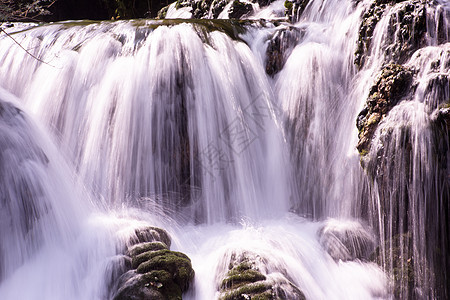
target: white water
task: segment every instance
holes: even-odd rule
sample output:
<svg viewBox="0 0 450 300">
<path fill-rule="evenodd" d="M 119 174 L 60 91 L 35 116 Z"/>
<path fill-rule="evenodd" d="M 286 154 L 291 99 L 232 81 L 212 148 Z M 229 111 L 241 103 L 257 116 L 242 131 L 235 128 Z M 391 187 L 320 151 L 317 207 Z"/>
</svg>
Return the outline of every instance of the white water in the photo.
<svg viewBox="0 0 450 300">
<path fill-rule="evenodd" d="M 364 299 L 389 298 L 387 275 L 376 265 L 368 262 L 335 260 L 327 253 L 318 233 L 325 229 L 371 232 L 360 218 L 358 203 L 363 183 L 356 143 L 355 119 L 366 97 L 367 77 L 355 77 L 353 54 L 363 3 L 356 10 L 350 1 L 330 1 L 323 6 L 316 0 L 296 26 L 306 33 L 293 50 L 283 70 L 272 79 L 264 73 L 263 40 L 274 33 L 277 28 L 251 28 L 243 38 L 247 43 L 233 40 L 220 31 L 205 32 L 201 24 L 183 23 L 172 26 L 158 26 L 153 21 L 119 22 L 84 25 L 75 23 L 47 25 L 13 35 L 19 42 L 47 64 L 37 61 L 7 38 L 0 40 L 0 86 L 20 99 L 1 93 L 1 99 L 22 107 L 27 122 L 16 129 L 2 129 L 1 133 L 18 132 L 26 142 L 17 144 L 2 136 L 0 147 L 14 148 L 12 157 L 40 156 L 27 149 L 42 148 L 51 165 L 32 163 L 36 172 L 23 167 L 26 184 L 44 186 L 43 201 L 32 198 L 33 205 L 47 203 L 52 209 L 40 208 L 43 216 L 31 223 L 34 239 L 29 240 L 30 233 L 14 222 L 0 228 L 0 299 L 109 299 L 108 288 L 114 262 L 120 259 L 121 251 L 134 230 L 147 224 L 166 228 L 174 239 L 172 249 L 184 252 L 191 258 L 196 275 L 194 285 L 185 295 L 186 299 L 215 299 L 232 251 L 250 251 L 270 259 L 263 269 L 269 278 L 285 275 L 311 299 Z M 13 171 L 0 179 L 2 192 L 16 190 Z M 23 196 L 9 193 L 5 198 L 13 203 Z M 18 164 L 8 161 L 0 170 L 14 168 Z M 28 218 L 20 208 L 13 216 Z M 34 129 L 32 118 L 43 128 Z"/>
</svg>

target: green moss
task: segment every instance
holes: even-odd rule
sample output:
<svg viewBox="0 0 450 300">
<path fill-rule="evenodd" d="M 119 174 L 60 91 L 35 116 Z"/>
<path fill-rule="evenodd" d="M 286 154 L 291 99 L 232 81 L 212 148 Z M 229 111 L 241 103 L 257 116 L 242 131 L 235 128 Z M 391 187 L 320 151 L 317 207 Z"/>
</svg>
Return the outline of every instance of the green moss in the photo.
<svg viewBox="0 0 450 300">
<path fill-rule="evenodd" d="M 222 281 L 222 287 L 223 289 L 228 288 L 234 288 L 242 285 L 248 283 L 252 283 L 258 281 L 265 280 L 266 278 L 264 275 L 259 272 L 255 270 L 246 270 L 242 271 L 234 270 L 230 272 L 229 272 L 227 277 Z"/>
<path fill-rule="evenodd" d="M 271 287 L 268 285 L 264 283 L 255 283 L 257 284 L 253 284 L 245 285 L 239 288 L 226 293 L 219 299 L 224 300 L 238 300 L 243 299 L 243 295 L 249 295 L 251 300 L 252 299 L 257 295 L 262 296 L 261 294 L 266 293 Z M 262 299 L 273 299 L 271 298 L 259 298 Z"/>
<path fill-rule="evenodd" d="M 266 292 L 252 296 L 251 300 L 269 300 L 274 299 L 273 294 L 271 291 L 266 291 Z M 296 300 L 300 300 L 302 299 L 298 299 Z"/>
<path fill-rule="evenodd" d="M 168 249 L 167 245 L 161 242 L 146 242 L 148 243 L 144 243 L 138 244 L 132 247 L 128 250 L 129 256 L 137 256 L 145 252 L 152 251 L 164 250 L 168 250 Z"/>
<path fill-rule="evenodd" d="M 238 272 L 242 272 L 246 270 L 252 269 L 252 265 L 247 261 L 245 261 L 241 263 L 233 268 L 232 269 Z"/>
<path fill-rule="evenodd" d="M 155 257 L 162 255 L 165 255 L 171 252 L 171 251 L 167 249 L 163 249 L 163 250 L 152 251 L 148 251 L 140 254 L 136 256 L 132 257 L 132 268 L 136 269 L 137 268 L 143 263 L 152 259 Z"/>
<path fill-rule="evenodd" d="M 359 152 L 361 156 L 365 156 L 370 152 L 366 149 L 361 149 Z"/>
<path fill-rule="evenodd" d="M 188 287 L 190 281 L 194 276 L 194 272 L 189 258 L 184 254 L 179 252 L 171 251 L 161 250 L 159 255 L 152 256 L 149 260 L 142 262 L 137 268 L 137 273 L 144 274 L 156 270 L 165 270 L 172 274 L 174 282 L 178 284 L 183 290 Z"/>
<path fill-rule="evenodd" d="M 292 2 L 288 0 L 286 0 L 284 3 L 284 8 L 285 6 L 286 10 L 292 11 L 293 6 L 293 2 Z"/>
<path fill-rule="evenodd" d="M 440 105 L 439 105 L 438 109 L 446 109 L 450 108 L 450 102 L 445 102 L 447 103 L 444 103 Z"/>
<path fill-rule="evenodd" d="M 169 4 L 168 6 L 166 6 L 159 10 L 157 15 L 157 19 L 165 19 L 169 8 Z"/>
</svg>

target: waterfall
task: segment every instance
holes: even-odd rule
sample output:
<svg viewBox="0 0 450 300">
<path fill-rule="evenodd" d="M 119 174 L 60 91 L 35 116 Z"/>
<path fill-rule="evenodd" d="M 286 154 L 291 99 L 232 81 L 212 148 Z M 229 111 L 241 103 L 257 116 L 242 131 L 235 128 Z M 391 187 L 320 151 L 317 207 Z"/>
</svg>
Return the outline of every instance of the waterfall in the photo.
<svg viewBox="0 0 450 300">
<path fill-rule="evenodd" d="M 184 20 L 70 21 L 39 25 L 0 37 L 0 299 L 113 299 L 117 281 L 126 264 L 125 251 L 139 228 L 157 226 L 166 229 L 172 238 L 172 249 L 189 255 L 196 276 L 193 285 L 182 296 L 186 299 L 221 299 L 224 282 L 233 262 L 249 260 L 277 294 L 287 298 L 336 299 L 445 298 L 448 275 L 448 183 L 449 157 L 448 124 L 444 119 L 449 100 L 449 8 L 443 0 L 424 5 L 420 0 L 377 6 L 371 1 L 313 0 L 293 17 L 294 23 L 256 20 L 263 16 L 279 17 L 283 1 L 275 1 L 264 10 L 254 3 L 255 13 L 245 22 L 226 20 Z M 379 112 L 372 106 L 387 89 L 381 79 L 398 75 L 404 83 L 389 107 Z M 168 16 L 188 18 L 194 13 L 171 4 Z M 372 12 L 375 17 L 365 23 L 360 20 Z M 229 16 L 223 11 L 218 18 Z"/>
</svg>

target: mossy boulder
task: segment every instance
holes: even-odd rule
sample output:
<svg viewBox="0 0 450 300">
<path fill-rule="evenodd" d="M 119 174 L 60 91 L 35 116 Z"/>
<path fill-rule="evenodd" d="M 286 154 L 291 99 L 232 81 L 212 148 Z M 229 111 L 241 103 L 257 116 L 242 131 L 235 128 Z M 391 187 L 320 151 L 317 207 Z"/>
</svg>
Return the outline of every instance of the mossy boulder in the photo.
<svg viewBox="0 0 450 300">
<path fill-rule="evenodd" d="M 298 28 L 293 26 L 284 28 L 275 32 L 275 34 L 269 39 L 266 51 L 266 56 L 265 67 L 267 75 L 273 76 L 279 72 L 283 68 L 286 61 L 289 56 L 292 52 L 293 48 L 297 45 L 304 35 L 304 31 Z"/>
<path fill-rule="evenodd" d="M 130 239 L 130 245 L 124 255 L 131 261 L 128 268 L 118 280 L 113 298 L 115 300 L 140 300 L 147 299 L 176 300 L 181 299 L 182 293 L 188 289 L 194 277 L 194 272 L 190 260 L 185 254 L 178 252 L 169 250 L 171 242 L 170 237 L 165 230 L 155 227 L 149 227 L 142 229 L 137 229 L 134 236 Z"/>
<path fill-rule="evenodd" d="M 373 35 L 376 26 L 387 9 L 397 4 L 396 13 L 391 14 L 389 22 L 389 30 L 383 35 L 385 46 L 384 51 L 386 62 L 404 63 L 414 51 L 425 45 L 427 5 L 425 0 L 396 1 L 379 0 L 375 0 L 362 17 L 354 62 L 360 69 L 364 64 L 365 60 L 370 50 Z"/>
<path fill-rule="evenodd" d="M 272 278 L 271 273 L 266 270 L 261 268 L 261 263 L 266 259 L 261 259 L 260 255 L 246 251 L 240 252 L 236 251 L 232 253 L 228 266 L 228 269 L 219 287 L 220 295 L 219 300 L 233 300 L 256 299 L 264 300 L 275 299 L 306 299 L 302 291 L 291 282 L 283 275 Z"/>
<path fill-rule="evenodd" d="M 383 68 L 374 85 L 371 87 L 367 101 L 365 106 L 358 116 L 357 121 L 357 127 L 359 131 L 359 141 L 357 145 L 357 148 L 361 154 L 365 154 L 369 151 L 372 138 L 378 125 L 382 119 L 410 90 L 413 79 L 413 72 L 406 67 L 395 64 L 389 64 Z"/>
</svg>

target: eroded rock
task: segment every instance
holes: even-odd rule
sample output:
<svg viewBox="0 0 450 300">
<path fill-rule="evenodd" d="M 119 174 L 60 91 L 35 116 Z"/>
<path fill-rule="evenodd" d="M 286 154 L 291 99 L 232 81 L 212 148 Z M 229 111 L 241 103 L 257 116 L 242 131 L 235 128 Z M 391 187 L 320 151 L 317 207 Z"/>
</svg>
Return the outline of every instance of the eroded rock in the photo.
<svg viewBox="0 0 450 300">
<path fill-rule="evenodd" d="M 266 60 L 265 65 L 267 74 L 273 76 L 277 73 L 283 68 L 286 61 L 293 49 L 304 35 L 304 32 L 298 28 L 294 27 L 290 27 L 279 30 L 275 33 L 272 38 L 268 41 L 268 45 L 266 51 Z"/>
<path fill-rule="evenodd" d="M 169 235 L 162 229 L 155 227 L 148 227 L 141 229 L 137 229 L 134 236 L 130 239 L 130 245 L 126 251 L 124 257 L 130 261 L 128 268 L 118 279 L 116 291 L 113 297 L 114 300 L 139 300 L 143 299 L 170 300 L 181 299 L 182 293 L 188 289 L 194 277 L 194 272 L 190 260 L 185 254 L 178 252 L 169 250 L 171 242 Z"/>
<path fill-rule="evenodd" d="M 223 279 L 219 287 L 220 295 L 219 299 L 224 300 L 259 299 L 261 300 L 272 299 L 297 299 L 299 300 L 306 299 L 301 290 L 290 281 L 287 277 L 280 272 L 270 272 L 260 267 L 266 259 L 254 253 L 246 251 L 240 252 L 235 250 L 231 256 L 228 267 L 228 270 Z"/>
<path fill-rule="evenodd" d="M 383 0 L 376 0 L 363 15 L 359 31 L 359 37 L 357 47 L 355 54 L 355 64 L 360 68 L 364 65 L 365 59 L 369 52 L 372 43 L 372 39 L 375 28 L 381 19 L 386 10 L 395 5 L 395 11 L 390 16 L 388 31 L 384 35 L 384 39 L 386 46 L 384 50 L 385 58 L 386 62 L 404 63 L 411 55 L 415 51 L 425 45 L 425 41 L 427 14 L 426 0 L 413 0 L 405 1 L 399 0 L 395 1 Z"/>
<path fill-rule="evenodd" d="M 390 64 L 383 68 L 375 83 L 370 90 L 369 96 L 363 109 L 358 116 L 357 121 L 357 127 L 359 131 L 359 141 L 356 147 L 363 156 L 368 153 L 373 136 L 378 125 L 382 119 L 410 90 L 413 79 L 413 72 L 406 67 L 394 64 Z"/>
</svg>

